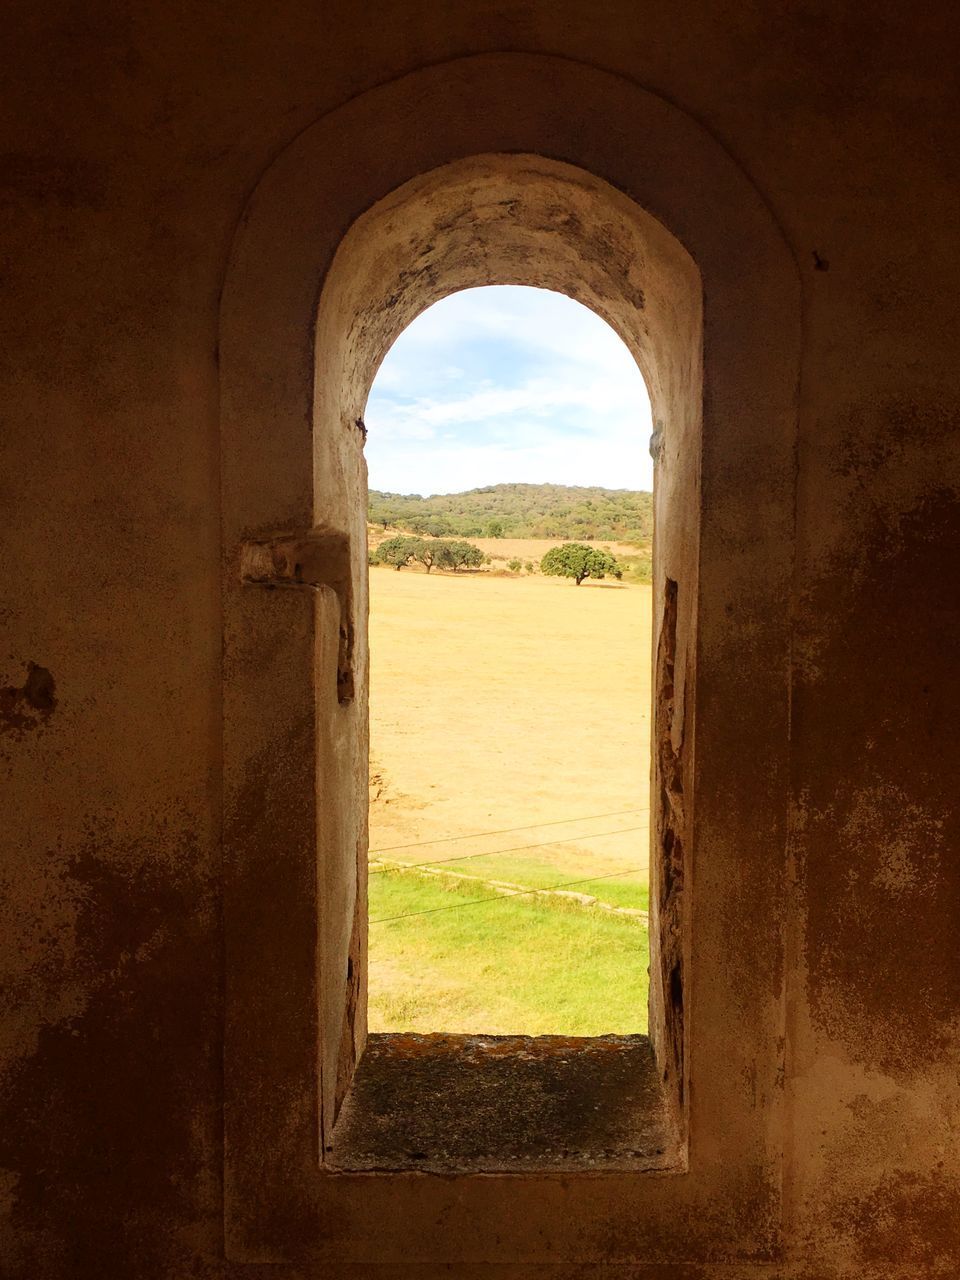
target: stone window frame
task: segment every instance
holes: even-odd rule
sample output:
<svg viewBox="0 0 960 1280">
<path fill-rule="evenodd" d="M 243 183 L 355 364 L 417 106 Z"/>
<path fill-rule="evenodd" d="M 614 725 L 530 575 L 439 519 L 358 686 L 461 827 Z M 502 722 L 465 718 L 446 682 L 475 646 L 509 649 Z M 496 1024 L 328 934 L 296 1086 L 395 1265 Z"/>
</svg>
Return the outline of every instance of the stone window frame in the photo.
<svg viewBox="0 0 960 1280">
<path fill-rule="evenodd" d="M 617 1251 L 627 1260 L 677 1261 L 719 1247 L 772 1256 L 779 1240 L 784 1060 L 783 909 L 786 876 L 790 626 L 800 315 L 797 267 L 763 200 L 718 144 L 682 112 L 625 80 L 560 59 L 495 53 L 434 66 L 365 94 L 317 122 L 280 156 L 261 179 L 238 229 L 225 280 L 221 316 L 224 669 L 225 1243 L 231 1261 L 370 1260 L 366 1222 L 382 1222 L 375 1260 L 515 1261 L 611 1260 L 609 1221 L 618 1216 Z M 362 543 L 365 522 L 355 500 L 364 472 L 350 411 L 325 399 L 375 372 L 347 368 L 356 344 L 341 348 L 336 378 L 329 375 L 330 332 L 347 331 L 353 319 L 322 301 L 346 231 L 390 194 L 449 165 L 499 157 L 565 165 L 629 200 L 685 247 L 703 280 L 703 394 L 686 426 L 699 432 L 696 528 L 686 531 L 692 625 L 686 677 L 695 706 L 696 750 L 684 764 L 683 819 L 694 835 L 683 856 L 682 986 L 686 1016 L 671 1061 L 679 1063 L 688 1156 L 680 1173 L 489 1177 L 332 1173 L 322 1167 L 324 1112 L 345 1086 L 362 1041 L 364 919 L 355 886 L 329 871 L 366 854 L 366 711 L 349 687 L 365 670 L 364 594 L 343 548 Z M 478 1237 L 472 1223 L 486 1212 L 502 1218 L 497 1243 Z M 671 801 L 655 794 L 659 834 Z M 644 368 L 655 405 L 658 393 L 658 368 Z"/>
</svg>

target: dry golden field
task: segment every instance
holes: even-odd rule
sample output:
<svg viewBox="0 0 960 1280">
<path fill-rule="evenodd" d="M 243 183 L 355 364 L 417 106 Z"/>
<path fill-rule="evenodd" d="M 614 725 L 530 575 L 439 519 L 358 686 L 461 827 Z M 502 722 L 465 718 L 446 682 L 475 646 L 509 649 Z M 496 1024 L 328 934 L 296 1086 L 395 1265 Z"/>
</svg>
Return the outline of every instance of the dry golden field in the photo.
<svg viewBox="0 0 960 1280">
<path fill-rule="evenodd" d="M 646 808 L 649 801 L 649 757 L 651 588 L 588 580 L 577 588 L 571 580 L 536 576 L 504 579 L 481 574 L 446 574 L 376 568 L 370 571 L 371 719 L 372 791 L 370 845 L 372 853 L 403 844 L 582 819 L 560 833 L 564 837 L 635 824 L 647 817 L 632 811 L 630 822 L 600 821 L 598 816 Z M 597 857 L 636 864 L 639 842 L 608 839 L 596 845 Z"/>
<path fill-rule="evenodd" d="M 588 581 L 578 587 L 569 579 L 431 573 L 371 568 L 371 857 L 407 863 L 440 862 L 449 870 L 536 887 L 594 878 L 583 890 L 614 905 L 645 906 L 648 848 L 651 591 L 648 586 Z M 467 1016 L 464 1001 L 477 995 L 467 974 L 449 997 L 411 1003 L 404 993 L 441 986 L 426 973 L 434 958 L 411 941 L 403 945 L 395 926 L 371 925 L 371 1029 L 566 1031 L 549 1008 L 537 1021 L 516 992 L 506 1012 L 483 1002 Z M 371 919 L 448 900 L 433 883 L 411 898 L 413 875 L 371 875 Z M 424 925 L 448 927 L 446 946 L 468 946 L 469 932 L 449 933 L 455 916 L 518 927 L 516 911 L 534 902 L 521 896 L 514 904 L 423 916 Z M 601 1025 L 608 1030 L 643 1029 L 629 1010 L 626 1027 Z"/>
</svg>

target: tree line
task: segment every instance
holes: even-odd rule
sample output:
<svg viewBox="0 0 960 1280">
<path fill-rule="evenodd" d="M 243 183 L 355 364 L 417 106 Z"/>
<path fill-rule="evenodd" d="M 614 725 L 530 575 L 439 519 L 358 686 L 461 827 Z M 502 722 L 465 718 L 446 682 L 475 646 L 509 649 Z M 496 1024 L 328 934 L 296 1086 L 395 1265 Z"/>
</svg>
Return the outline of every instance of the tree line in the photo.
<svg viewBox="0 0 960 1280">
<path fill-rule="evenodd" d="M 371 556 L 371 563 L 392 565 L 397 571 L 413 563 L 420 563 L 429 574 L 434 567 L 445 569 L 477 568 L 491 560 L 478 547 L 464 540 L 447 540 L 396 535 L 383 542 Z M 579 543 L 566 543 L 549 549 L 540 562 L 540 571 L 546 576 L 565 576 L 573 579 L 578 587 L 586 578 L 602 579 L 608 575 L 620 580 L 624 574 L 616 558 L 605 550 Z M 508 563 L 512 571 L 519 572 L 522 562 L 517 557 Z M 533 570 L 533 562 L 526 562 L 527 572 Z"/>
<path fill-rule="evenodd" d="M 376 563 L 391 565 L 398 570 L 411 563 L 419 563 L 429 572 L 435 567 L 452 569 L 456 571 L 462 568 L 479 568 L 487 558 L 478 547 L 465 541 L 415 537 L 396 535 L 382 542 L 372 557 Z"/>
<path fill-rule="evenodd" d="M 455 494 L 425 496 L 369 491 L 368 519 L 374 524 L 401 529 L 416 536 L 468 538 L 472 537 L 555 538 L 644 542 L 651 536 L 653 523 L 652 496 L 649 492 L 563 485 L 499 484 Z"/>
</svg>

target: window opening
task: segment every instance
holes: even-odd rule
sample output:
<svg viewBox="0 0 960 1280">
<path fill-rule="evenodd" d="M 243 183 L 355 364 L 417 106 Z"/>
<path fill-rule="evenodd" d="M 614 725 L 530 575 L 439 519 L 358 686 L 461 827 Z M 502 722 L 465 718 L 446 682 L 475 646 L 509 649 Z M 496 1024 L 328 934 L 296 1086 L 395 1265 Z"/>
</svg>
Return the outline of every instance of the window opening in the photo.
<svg viewBox="0 0 960 1280">
<path fill-rule="evenodd" d="M 478 156 L 409 181 L 364 213 L 345 235 L 324 277 L 316 320 L 313 396 L 313 537 L 346 539 L 350 593 L 338 592 L 335 573 L 318 576 L 313 619 L 316 733 L 318 1108 L 324 1165 L 333 1168 L 513 1169 L 518 1129 L 503 1110 L 539 1104 L 540 1168 L 679 1168 L 686 1156 L 688 1038 L 693 1016 L 685 985 L 692 943 L 682 875 L 673 877 L 676 899 L 661 913 L 662 854 L 655 837 L 650 860 L 648 1037 L 534 1036 L 472 1037 L 462 1032 L 415 1038 L 416 1048 L 439 1071 L 449 1042 L 450 1079 L 422 1082 L 429 1095 L 459 1096 L 461 1117 L 475 1109 L 500 1120 L 465 1144 L 463 1124 L 450 1131 L 460 1144 L 446 1165 L 432 1138 L 416 1128 L 425 1107 L 409 1090 L 415 1077 L 402 1056 L 411 1043 L 408 1033 L 371 1031 L 368 1015 L 368 942 L 373 931 L 396 924 L 377 912 L 368 924 L 368 696 L 370 670 L 367 619 L 370 574 L 410 580 L 411 570 L 369 568 L 367 561 L 367 406 L 376 373 L 399 336 L 435 303 L 476 287 L 532 285 L 576 299 L 616 331 L 642 372 L 653 408 L 658 524 L 653 557 L 652 633 L 659 646 L 665 579 L 677 582 L 677 620 L 670 705 L 671 739 L 686 797 L 673 818 L 677 858 L 690 863 L 695 728 L 694 709 L 702 404 L 700 278 L 694 262 L 664 226 L 627 197 L 583 173 L 533 156 Z M 558 1114 L 601 1111 L 617 1133 L 583 1127 L 583 1146 L 551 1145 L 545 1108 L 549 1099 Z M 424 562 L 420 577 L 434 586 L 471 586 L 470 566 L 448 573 Z M 571 602 L 625 590 L 599 581 L 589 585 L 564 584 Z M 519 907 L 519 891 L 469 908 L 475 916 Z M 489 1069 L 494 1052 L 509 1060 L 512 1087 L 499 1090 Z M 468 835 L 524 825 L 516 819 L 435 832 Z M 583 819 L 622 808 L 612 803 L 559 814 Z M 654 1081 L 652 1108 L 638 1104 L 635 1089 L 644 1078 Z M 475 703 L 463 695 L 448 719 L 469 722 Z M 422 632 L 414 656 L 419 666 L 435 661 Z M 381 840 L 374 832 L 373 853 L 385 853 L 410 839 Z M 452 909 L 418 917 L 436 926 L 463 912 Z M 402 717 L 410 732 L 426 718 L 419 704 Z M 654 755 L 652 805 L 660 810 L 659 756 Z M 536 887 L 576 893 L 580 886 L 553 879 Z M 338 676 L 337 663 L 349 659 L 353 693 Z M 467 1076 L 489 1093 L 464 1096 L 460 1087 Z M 625 1067 L 620 1055 L 642 1048 L 643 1062 Z M 537 1062 L 549 1076 L 523 1091 Z M 652 660 L 638 649 L 636 670 L 650 672 Z M 267 529 L 271 564 L 283 551 Z M 570 688 L 581 690 L 583 672 L 574 666 Z M 555 722 L 539 737 L 549 745 L 557 735 Z M 583 1069 L 602 1043 L 610 1053 Z M 562 621 L 570 626 L 580 611 L 570 609 Z M 488 734 L 489 752 L 499 749 L 496 734 Z M 642 451 L 648 431 L 633 436 Z M 646 820 L 660 831 L 658 812 Z"/>
<path fill-rule="evenodd" d="M 500 286 L 465 290 L 433 304 L 402 333 L 378 370 L 364 415 L 369 484 L 371 718 L 368 1021 L 369 1031 L 571 1036 L 630 1035 L 647 1031 L 652 491 L 650 407 L 642 375 L 621 339 L 593 312 L 568 297 L 542 289 Z"/>
</svg>

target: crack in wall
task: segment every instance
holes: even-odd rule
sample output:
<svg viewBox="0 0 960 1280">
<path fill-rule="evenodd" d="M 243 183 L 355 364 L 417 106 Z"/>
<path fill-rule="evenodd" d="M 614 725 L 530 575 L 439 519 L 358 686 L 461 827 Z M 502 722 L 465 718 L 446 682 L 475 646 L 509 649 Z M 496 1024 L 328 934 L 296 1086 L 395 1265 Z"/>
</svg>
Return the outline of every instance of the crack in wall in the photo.
<svg viewBox="0 0 960 1280">
<path fill-rule="evenodd" d="M 668 578 L 665 583 L 662 621 L 657 656 L 656 683 L 656 773 L 659 801 L 657 812 L 657 856 L 659 860 L 657 895 L 660 946 L 654 962 L 659 964 L 663 996 L 664 1043 L 659 1047 L 665 1087 L 676 1098 L 679 1110 L 684 1102 L 683 1037 L 684 1024 L 682 907 L 684 878 L 684 848 L 683 725 L 679 726 L 679 745 L 674 747 L 675 685 L 678 604 L 678 583 Z"/>
</svg>

